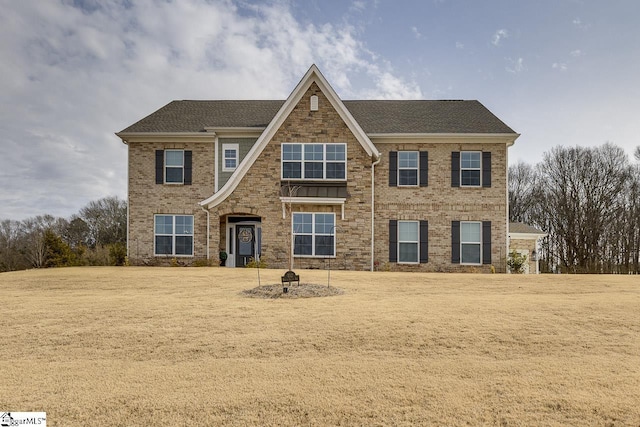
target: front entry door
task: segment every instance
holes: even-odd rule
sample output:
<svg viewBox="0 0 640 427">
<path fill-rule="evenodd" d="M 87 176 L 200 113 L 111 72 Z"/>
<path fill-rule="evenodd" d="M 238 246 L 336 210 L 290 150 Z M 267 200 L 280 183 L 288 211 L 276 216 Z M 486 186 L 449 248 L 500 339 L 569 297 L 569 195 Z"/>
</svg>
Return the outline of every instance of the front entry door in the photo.
<svg viewBox="0 0 640 427">
<path fill-rule="evenodd" d="M 236 267 L 244 267 L 255 255 L 255 225 L 236 225 Z"/>
</svg>

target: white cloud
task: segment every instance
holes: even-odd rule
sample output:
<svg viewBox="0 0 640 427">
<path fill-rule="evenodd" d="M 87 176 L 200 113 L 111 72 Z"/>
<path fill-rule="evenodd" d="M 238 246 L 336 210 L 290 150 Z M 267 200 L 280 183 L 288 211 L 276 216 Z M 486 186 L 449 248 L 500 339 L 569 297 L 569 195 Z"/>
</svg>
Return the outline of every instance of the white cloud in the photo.
<svg viewBox="0 0 640 427">
<path fill-rule="evenodd" d="M 284 99 L 312 63 L 316 63 L 343 98 L 409 98 L 422 96 L 416 83 L 405 81 L 359 40 L 355 29 L 346 24 L 303 25 L 294 18 L 287 2 L 264 4 L 186 0 L 171 2 L 141 0 L 134 2 L 82 2 L 82 10 L 67 2 L 15 2 L 0 15 L 0 73 L 3 77 L 3 89 L 0 94 L 0 130 L 3 136 L 3 154 L 0 158 L 0 176 L 6 184 L 0 191 L 0 218 L 20 219 L 43 213 L 67 217 L 90 201 L 109 195 L 126 196 L 126 148 L 113 133 L 122 129 L 174 99 Z M 352 80 L 356 76 L 362 80 L 356 88 Z"/>
<path fill-rule="evenodd" d="M 507 58 L 508 65 L 505 68 L 506 71 L 515 74 L 517 74 L 525 70 L 524 59 L 521 57 L 514 60 L 510 58 Z"/>
<path fill-rule="evenodd" d="M 494 34 L 492 38 L 491 43 L 495 46 L 499 46 L 502 40 L 503 40 L 509 37 L 509 32 L 505 29 L 498 29 Z"/>
<path fill-rule="evenodd" d="M 568 68 L 566 64 L 564 63 L 553 63 L 552 66 L 553 69 L 558 70 L 562 72 L 567 71 Z"/>
<path fill-rule="evenodd" d="M 456 49 L 464 49 L 464 44 L 460 42 L 456 42 L 455 45 Z"/>
<path fill-rule="evenodd" d="M 418 27 L 413 26 L 412 28 L 411 26 L 411 30 L 413 34 L 416 39 L 421 39 L 422 37 L 422 35 L 417 28 Z"/>
<path fill-rule="evenodd" d="M 570 54 L 573 57 L 579 57 L 584 55 L 584 53 L 579 49 L 578 49 L 571 51 Z"/>
</svg>

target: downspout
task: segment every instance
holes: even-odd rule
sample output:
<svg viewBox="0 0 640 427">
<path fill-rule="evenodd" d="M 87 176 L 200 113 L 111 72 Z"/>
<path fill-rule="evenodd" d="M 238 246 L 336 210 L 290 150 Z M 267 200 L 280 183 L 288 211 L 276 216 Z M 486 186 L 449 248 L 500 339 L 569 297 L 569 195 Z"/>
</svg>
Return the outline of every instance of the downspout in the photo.
<svg viewBox="0 0 640 427">
<path fill-rule="evenodd" d="M 506 263 L 508 259 L 509 255 L 509 240 L 509 227 L 510 221 L 509 214 L 510 210 L 509 205 L 509 181 L 508 177 L 509 169 L 509 154 L 508 150 L 509 146 L 507 143 L 505 151 L 505 165 L 506 169 L 505 173 L 506 193 L 506 250 L 504 260 L 499 260 L 500 264 L 504 263 L 505 268 L 504 272 L 507 273 L 508 268 Z M 502 265 L 499 267 L 502 268 Z"/>
<path fill-rule="evenodd" d="M 219 140 L 218 136 L 215 132 L 214 135 L 214 188 L 214 193 L 217 193 L 219 189 L 218 166 L 218 158 L 219 144 Z"/>
<path fill-rule="evenodd" d="M 207 208 L 206 210 L 204 206 L 201 206 L 201 209 L 206 212 L 207 216 L 207 222 L 206 243 L 206 257 L 208 261 L 210 258 L 210 242 L 209 244 L 210 236 L 210 213 L 208 209 Z"/>
<path fill-rule="evenodd" d="M 371 254 L 370 271 L 374 272 L 374 236 L 375 212 L 374 208 L 375 200 L 375 178 L 374 180 L 375 172 L 375 166 L 379 164 L 382 158 L 380 155 L 377 160 L 372 163 L 371 172 Z"/>
<path fill-rule="evenodd" d="M 127 142 L 123 141 L 127 146 L 127 194 L 126 198 L 127 204 L 127 210 L 126 233 L 126 248 L 127 260 L 130 260 L 131 256 L 130 255 L 130 240 L 129 236 L 130 230 L 130 196 L 129 188 L 130 162 L 129 164 L 130 158 L 130 148 Z"/>
</svg>

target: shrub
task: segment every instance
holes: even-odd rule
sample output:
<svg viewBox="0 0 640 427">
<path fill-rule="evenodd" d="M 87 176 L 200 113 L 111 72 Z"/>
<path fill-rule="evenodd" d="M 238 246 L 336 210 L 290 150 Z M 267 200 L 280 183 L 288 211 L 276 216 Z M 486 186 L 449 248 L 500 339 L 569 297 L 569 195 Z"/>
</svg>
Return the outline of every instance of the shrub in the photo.
<svg viewBox="0 0 640 427">
<path fill-rule="evenodd" d="M 525 265 L 527 262 L 527 256 L 515 251 L 511 251 L 507 260 L 507 265 L 512 273 L 519 274 L 523 274 Z"/>
<path fill-rule="evenodd" d="M 208 267 L 212 265 L 211 260 L 209 260 L 205 258 L 201 258 L 193 261 L 193 262 L 191 265 L 194 267 Z"/>
<path fill-rule="evenodd" d="M 255 260 L 256 259 L 252 257 L 249 262 L 244 266 L 247 268 L 267 268 L 267 263 L 262 257 L 259 262 Z"/>
<path fill-rule="evenodd" d="M 109 260 L 111 265 L 119 266 L 123 266 L 126 262 L 127 252 L 126 245 L 120 242 L 108 245 L 109 255 Z"/>
</svg>

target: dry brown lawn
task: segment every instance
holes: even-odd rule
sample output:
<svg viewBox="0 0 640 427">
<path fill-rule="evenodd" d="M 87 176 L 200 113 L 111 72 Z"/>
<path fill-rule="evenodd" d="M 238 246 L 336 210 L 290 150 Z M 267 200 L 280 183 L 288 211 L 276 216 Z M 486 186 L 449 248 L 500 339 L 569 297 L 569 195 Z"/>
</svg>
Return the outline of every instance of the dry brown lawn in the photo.
<svg viewBox="0 0 640 427">
<path fill-rule="evenodd" d="M 241 291 L 257 286 L 256 269 L 188 268 L 125 268 L 54 269 L 0 274 L 0 411 L 47 411 L 48 426 L 367 425 L 640 426 L 640 278 L 627 276 L 538 276 L 331 272 L 332 284 L 344 290 L 342 295 L 321 298 L 261 299 L 243 297 Z M 302 282 L 326 284 L 327 271 L 300 271 Z M 262 283 L 278 283 L 282 270 L 261 270 Z"/>
</svg>

